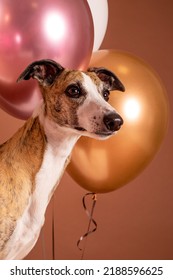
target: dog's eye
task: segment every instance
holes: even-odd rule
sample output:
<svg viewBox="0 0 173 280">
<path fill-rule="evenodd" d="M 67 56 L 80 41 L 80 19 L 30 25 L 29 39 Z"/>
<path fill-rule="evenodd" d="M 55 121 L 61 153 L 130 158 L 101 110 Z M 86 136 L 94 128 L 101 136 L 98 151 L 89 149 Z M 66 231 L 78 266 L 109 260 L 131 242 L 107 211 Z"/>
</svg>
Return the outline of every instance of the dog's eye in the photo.
<svg viewBox="0 0 173 280">
<path fill-rule="evenodd" d="M 76 85 L 71 85 L 69 86 L 68 86 L 65 92 L 67 96 L 71 97 L 72 98 L 79 98 L 81 94 L 81 92 L 80 88 Z"/>
<path fill-rule="evenodd" d="M 105 101 L 108 101 L 109 100 L 109 96 L 110 94 L 109 90 L 104 90 L 103 95 L 103 99 L 104 97 Z"/>
</svg>

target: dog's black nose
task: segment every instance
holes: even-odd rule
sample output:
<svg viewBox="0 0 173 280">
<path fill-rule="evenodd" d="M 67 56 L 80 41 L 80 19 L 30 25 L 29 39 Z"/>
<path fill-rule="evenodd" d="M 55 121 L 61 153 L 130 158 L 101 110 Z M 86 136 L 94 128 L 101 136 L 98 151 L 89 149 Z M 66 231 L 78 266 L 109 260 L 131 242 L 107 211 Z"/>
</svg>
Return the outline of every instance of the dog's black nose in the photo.
<svg viewBox="0 0 173 280">
<path fill-rule="evenodd" d="M 106 115 L 105 115 L 103 119 L 103 121 L 106 126 L 108 130 L 112 132 L 117 131 L 119 130 L 123 123 L 123 118 L 122 120 L 121 116 L 116 113 L 110 113 Z"/>
</svg>

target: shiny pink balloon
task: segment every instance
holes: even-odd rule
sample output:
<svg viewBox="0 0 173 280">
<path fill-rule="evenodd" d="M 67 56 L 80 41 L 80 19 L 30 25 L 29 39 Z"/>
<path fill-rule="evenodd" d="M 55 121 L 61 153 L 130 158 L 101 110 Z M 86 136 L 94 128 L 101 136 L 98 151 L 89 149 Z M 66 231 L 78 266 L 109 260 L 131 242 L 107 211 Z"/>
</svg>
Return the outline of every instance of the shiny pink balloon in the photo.
<svg viewBox="0 0 173 280">
<path fill-rule="evenodd" d="M 27 0 L 23 1 L 19 0 L 0 0 L 0 107 L 17 118 L 25 119 L 29 117 L 37 104 L 40 97 L 38 92 L 35 88 L 35 82 L 29 81 L 23 85 L 16 84 L 16 79 L 28 64 L 36 60 L 47 58 L 53 59 L 66 67 L 74 69 L 86 69 L 89 63 L 93 47 L 94 31 L 92 17 L 88 4 L 86 0 Z"/>
</svg>

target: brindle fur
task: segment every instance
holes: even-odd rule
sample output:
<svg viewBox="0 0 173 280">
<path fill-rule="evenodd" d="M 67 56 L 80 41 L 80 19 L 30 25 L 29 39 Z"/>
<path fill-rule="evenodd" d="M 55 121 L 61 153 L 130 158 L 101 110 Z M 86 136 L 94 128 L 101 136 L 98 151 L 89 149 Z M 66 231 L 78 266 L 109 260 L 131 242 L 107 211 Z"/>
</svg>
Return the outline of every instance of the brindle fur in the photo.
<svg viewBox="0 0 173 280">
<path fill-rule="evenodd" d="M 2 145 L 0 147 L 0 214 L 0 252 L 1 250 L 0 259 L 3 255 L 3 249 L 6 243 L 9 239 L 15 227 L 17 221 L 22 214 L 28 202 L 30 196 L 34 189 L 34 180 L 35 176 L 39 169 L 43 158 L 43 154 L 45 149 L 46 143 L 46 138 L 43 130 L 39 122 L 38 117 L 34 118 L 30 118 L 25 124 L 12 138 Z"/>
</svg>

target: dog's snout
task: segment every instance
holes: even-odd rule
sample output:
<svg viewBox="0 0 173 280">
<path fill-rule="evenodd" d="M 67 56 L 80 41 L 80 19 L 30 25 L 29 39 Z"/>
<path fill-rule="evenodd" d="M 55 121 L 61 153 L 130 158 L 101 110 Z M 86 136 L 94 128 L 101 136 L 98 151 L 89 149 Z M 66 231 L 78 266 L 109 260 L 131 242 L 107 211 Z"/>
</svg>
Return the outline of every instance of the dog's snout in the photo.
<svg viewBox="0 0 173 280">
<path fill-rule="evenodd" d="M 112 132 L 118 131 L 121 127 L 123 124 L 123 118 L 122 120 L 121 116 L 116 113 L 110 113 L 106 115 L 105 115 L 103 119 L 104 124 L 105 124 L 107 129 Z"/>
</svg>

